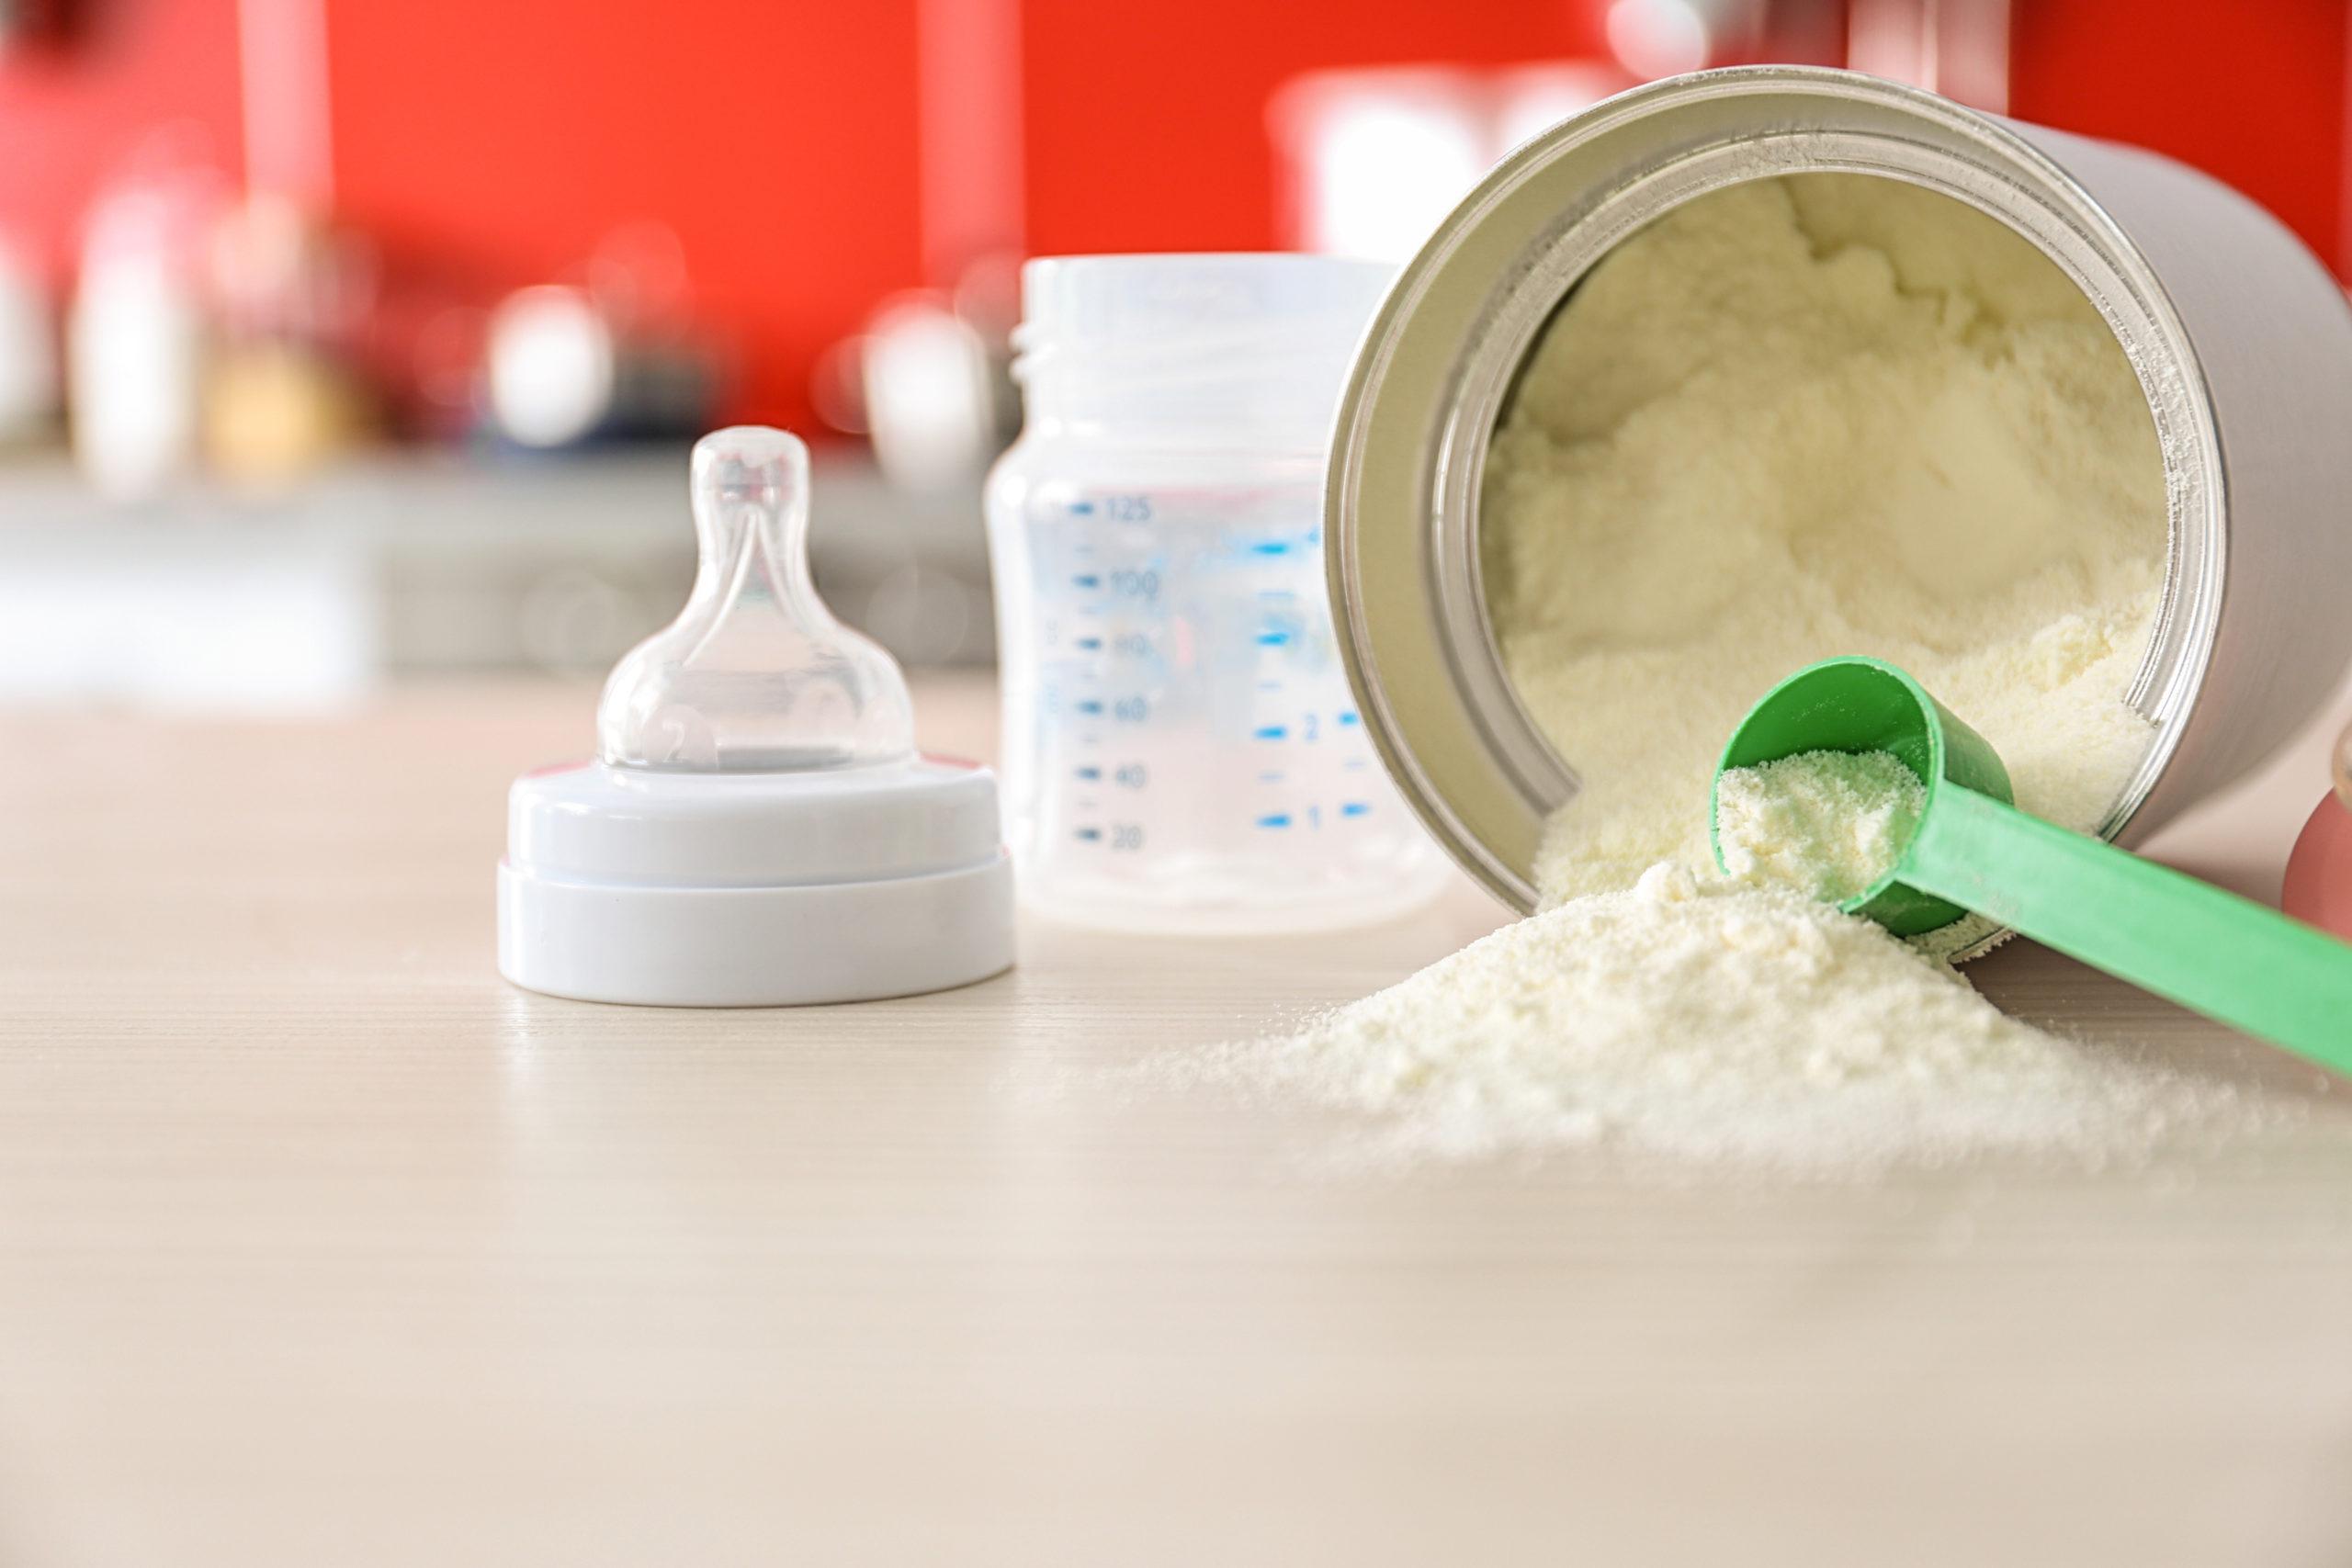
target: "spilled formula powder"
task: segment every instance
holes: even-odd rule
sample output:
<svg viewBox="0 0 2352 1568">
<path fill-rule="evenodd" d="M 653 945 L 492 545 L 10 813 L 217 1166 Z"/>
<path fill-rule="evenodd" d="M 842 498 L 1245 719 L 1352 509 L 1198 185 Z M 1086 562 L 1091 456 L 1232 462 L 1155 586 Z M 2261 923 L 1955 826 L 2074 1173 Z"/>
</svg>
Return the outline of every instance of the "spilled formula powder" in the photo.
<svg viewBox="0 0 2352 1568">
<path fill-rule="evenodd" d="M 1926 804 L 1925 785 L 1897 756 L 1883 750 L 1851 753 L 1818 750 L 1722 773 L 1714 786 L 1715 839 L 1725 874 L 1750 886 L 1777 886 L 1832 905 L 1866 892 L 1895 865 L 1916 829 Z"/>
<path fill-rule="evenodd" d="M 1800 1176 L 1844 1175 L 2002 1151 L 2047 1153 L 2094 1163 L 2145 1150 L 2172 1130 L 2206 1122 L 2233 1100 L 2227 1088 L 2110 1060 L 2001 1014 L 1954 971 L 1864 921 L 1790 893 L 1659 864 L 1625 890 L 1578 898 L 1507 927 L 1386 990 L 1327 1014 L 1290 1038 L 1221 1047 L 1206 1063 L 1211 1077 L 1284 1088 L 1329 1105 L 1384 1116 L 1387 1142 L 1405 1154 L 1460 1157 L 1532 1148 L 1600 1147 L 1673 1160 L 1765 1168 Z"/>
<path fill-rule="evenodd" d="M 1870 175 L 1807 175 L 1741 184 L 1692 200 L 1641 230 L 1595 265 L 1545 332 L 1498 432 L 1485 475 L 1482 570 L 1507 671 L 1530 713 L 1580 782 L 1550 824 L 1535 874 L 1545 903 L 1625 886 L 1658 861 L 1708 864 L 1705 805 L 1714 758 L 1747 708 L 1779 679 L 1820 658 L 1866 653 L 1900 664 L 1992 743 L 2009 766 L 2020 807 L 2075 829 L 2096 829 L 2147 750 L 2151 729 L 2124 702 L 2158 604 L 2167 547 L 2165 476 L 2152 417 L 2124 352 L 2088 300 L 2039 249 L 1997 221 L 1939 194 Z"/>
</svg>

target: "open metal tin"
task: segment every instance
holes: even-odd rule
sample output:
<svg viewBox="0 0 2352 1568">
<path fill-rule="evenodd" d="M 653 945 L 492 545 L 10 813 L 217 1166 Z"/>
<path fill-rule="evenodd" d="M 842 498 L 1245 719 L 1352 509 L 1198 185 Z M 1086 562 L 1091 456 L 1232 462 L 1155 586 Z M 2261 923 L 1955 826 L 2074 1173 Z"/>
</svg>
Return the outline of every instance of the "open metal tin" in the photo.
<svg viewBox="0 0 2352 1568">
<path fill-rule="evenodd" d="M 2352 563 L 2352 314 L 2335 281 L 2284 227 L 2231 188 L 2156 155 L 1984 115 L 1917 89 L 1844 71 L 1762 65 L 1672 78 L 1630 91 L 1553 128 L 1519 148 L 1454 209 L 1398 277 L 1362 344 L 1340 412 L 1327 486 L 1327 563 L 1340 640 L 1368 729 L 1408 799 L 1459 863 L 1517 910 L 1536 907 L 1532 869 L 1546 818 L 1575 794 L 1574 759 L 1558 755 L 1516 700 L 1489 626 L 1478 565 L 1479 494 L 1490 441 L 1518 371 L 1576 281 L 1618 243 L 1670 208 L 1726 186 L 1771 175 L 1842 171 L 1911 182 L 1988 212 L 2046 252 L 2095 304 L 2125 350 L 2151 407 L 2165 466 L 2170 543 L 2163 601 L 2129 698 L 2155 726 L 2155 739 L 2100 829 L 2127 844 L 2256 763 L 2317 710 L 2352 655 L 2352 621 L 2340 605 Z"/>
</svg>

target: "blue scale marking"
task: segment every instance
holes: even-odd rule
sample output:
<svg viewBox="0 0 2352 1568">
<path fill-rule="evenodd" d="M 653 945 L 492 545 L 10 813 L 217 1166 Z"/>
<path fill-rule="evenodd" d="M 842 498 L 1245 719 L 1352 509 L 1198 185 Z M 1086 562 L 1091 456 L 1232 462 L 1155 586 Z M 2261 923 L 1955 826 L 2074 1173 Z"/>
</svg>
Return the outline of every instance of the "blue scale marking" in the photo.
<svg viewBox="0 0 2352 1568">
<path fill-rule="evenodd" d="M 1091 590 L 1101 587 L 1101 579 L 1099 575 L 1091 573 L 1075 574 L 1071 580 L 1072 583 L 1081 589 Z"/>
<path fill-rule="evenodd" d="M 1100 829 L 1088 827 L 1076 829 L 1074 835 L 1079 840 L 1090 842 L 1099 841 L 1102 836 Z"/>
<path fill-rule="evenodd" d="M 1103 640 L 1098 637 L 1087 637 L 1075 639 L 1074 646 L 1082 651 L 1100 651 L 1103 646 Z"/>
<path fill-rule="evenodd" d="M 1338 716 L 1338 722 L 1342 726 L 1353 726 L 1361 723 L 1360 714 L 1354 710 L 1343 710 Z"/>
<path fill-rule="evenodd" d="M 1351 802 L 1342 804 L 1340 810 L 1343 817 L 1362 817 L 1366 815 L 1373 809 L 1368 803 L 1357 802 Z"/>
<path fill-rule="evenodd" d="M 1257 819 L 1256 826 L 1264 829 L 1285 829 L 1291 826 L 1293 818 L 1287 814 L 1277 813 L 1261 817 Z"/>
<path fill-rule="evenodd" d="M 1099 766 L 1082 766 L 1075 769 L 1075 776 L 1081 781 L 1092 782 L 1099 781 L 1102 773 Z"/>
<path fill-rule="evenodd" d="M 1069 504 L 1069 510 L 1071 514 L 1083 516 L 1092 514 L 1095 510 L 1094 504 L 1091 502 L 1077 502 Z"/>
<path fill-rule="evenodd" d="M 1253 733 L 1255 738 L 1263 740 L 1280 740 L 1285 739 L 1288 732 L 1286 727 L 1279 725 L 1260 727 Z"/>
<path fill-rule="evenodd" d="M 1269 631 L 1257 634 L 1256 640 L 1260 646 L 1273 647 L 1283 646 L 1292 640 L 1290 633 L 1282 631 Z"/>
<path fill-rule="evenodd" d="M 1275 557 L 1289 554 L 1293 547 L 1289 542 L 1281 540 L 1266 540 L 1254 543 L 1250 547 L 1252 553 L 1261 556 Z"/>
<path fill-rule="evenodd" d="M 1100 716 L 1103 711 L 1103 705 L 1101 701 L 1091 699 L 1078 702 L 1074 705 L 1076 711 L 1080 714 L 1091 716 Z"/>
</svg>

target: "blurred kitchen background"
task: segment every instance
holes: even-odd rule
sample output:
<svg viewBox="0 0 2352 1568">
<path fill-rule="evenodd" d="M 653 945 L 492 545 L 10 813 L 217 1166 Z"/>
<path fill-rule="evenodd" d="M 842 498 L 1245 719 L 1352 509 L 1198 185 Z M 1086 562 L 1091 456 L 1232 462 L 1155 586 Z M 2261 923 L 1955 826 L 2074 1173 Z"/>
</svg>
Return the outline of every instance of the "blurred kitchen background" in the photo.
<svg viewBox="0 0 2352 1568">
<path fill-rule="evenodd" d="M 1019 420 L 1006 350 L 1023 257 L 1071 252 L 1295 248 L 1396 258 L 1514 141 L 1641 78 L 1762 59 L 1849 64 L 2040 122 L 2143 143 L 2208 169 L 2264 202 L 2341 272 L 2347 256 L 2347 4 L 2336 0 L 1356 0 L 1342 8 L 1230 0 L 694 0 L 610 6 L 534 0 L 0 0 L 0 702 L 241 711 L 329 707 L 400 678 L 594 673 L 675 608 L 693 566 L 683 480 L 686 438 L 713 423 L 752 419 L 797 429 L 818 445 L 817 571 L 833 605 L 915 665 L 986 662 L 992 649 L 978 485 Z"/>
</svg>

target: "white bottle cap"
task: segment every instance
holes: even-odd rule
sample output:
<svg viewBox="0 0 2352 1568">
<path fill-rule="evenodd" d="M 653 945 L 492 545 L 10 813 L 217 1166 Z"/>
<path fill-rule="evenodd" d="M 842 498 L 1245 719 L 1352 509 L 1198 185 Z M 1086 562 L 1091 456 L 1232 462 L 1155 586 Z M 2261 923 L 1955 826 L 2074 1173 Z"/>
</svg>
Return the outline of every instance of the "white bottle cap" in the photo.
<svg viewBox="0 0 2352 1568">
<path fill-rule="evenodd" d="M 499 868 L 499 964 L 506 978 L 534 990 L 592 1000 L 686 1006 L 776 1005 L 865 999 L 939 989 L 997 975 L 1013 961 L 1010 866 L 1001 841 L 994 777 L 985 769 L 914 753 L 910 703 L 900 672 L 883 650 L 835 621 L 815 593 L 806 555 L 808 454 L 785 433 L 743 426 L 707 436 L 695 450 L 692 482 L 702 561 L 682 615 L 616 665 L 599 708 L 600 760 L 526 773 L 510 792 L 508 855 Z"/>
</svg>

